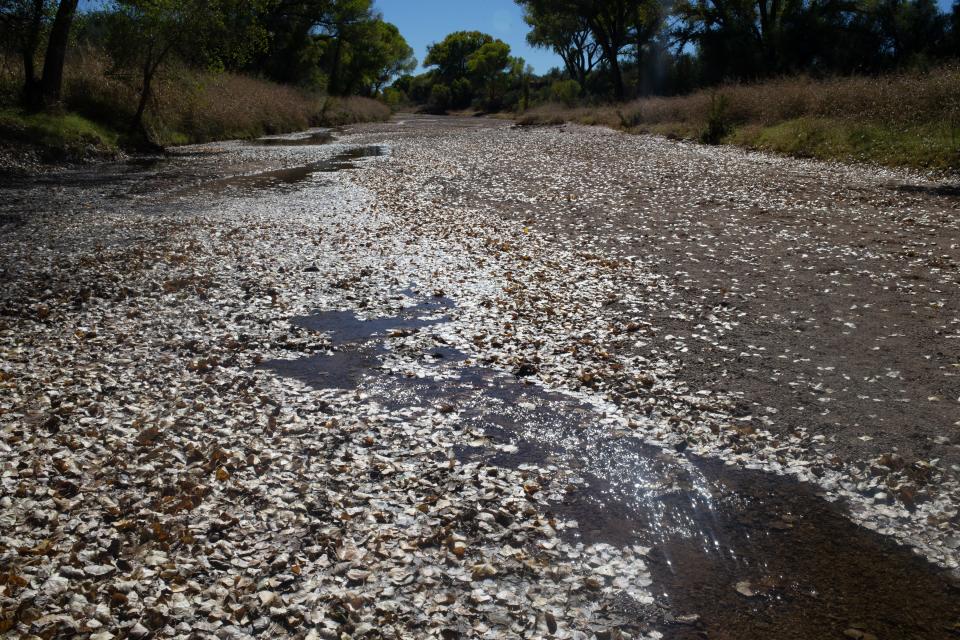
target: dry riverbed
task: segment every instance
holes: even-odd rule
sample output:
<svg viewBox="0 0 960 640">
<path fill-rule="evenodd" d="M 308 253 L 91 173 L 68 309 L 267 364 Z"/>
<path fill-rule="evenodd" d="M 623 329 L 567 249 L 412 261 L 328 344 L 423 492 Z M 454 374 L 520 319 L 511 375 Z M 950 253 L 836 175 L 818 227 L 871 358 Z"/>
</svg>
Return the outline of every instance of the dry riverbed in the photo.
<svg viewBox="0 0 960 640">
<path fill-rule="evenodd" d="M 158 158 L 5 181 L 0 216 L 0 629 L 15 637 L 580 638 L 952 638 L 960 632 L 960 301 L 960 199 L 955 188 L 908 174 L 799 161 L 579 127 L 525 128 L 479 119 L 406 117 L 387 123 L 246 144 L 203 145 Z"/>
</svg>

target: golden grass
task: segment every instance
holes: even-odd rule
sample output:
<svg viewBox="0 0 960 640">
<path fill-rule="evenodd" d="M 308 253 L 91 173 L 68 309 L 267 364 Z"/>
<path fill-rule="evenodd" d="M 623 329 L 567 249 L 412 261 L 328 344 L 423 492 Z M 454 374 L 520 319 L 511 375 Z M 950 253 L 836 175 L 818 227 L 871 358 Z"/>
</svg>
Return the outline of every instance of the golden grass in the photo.
<svg viewBox="0 0 960 640">
<path fill-rule="evenodd" d="M 785 78 L 753 85 L 735 84 L 696 92 L 687 96 L 647 98 L 624 104 L 572 109 L 551 103 L 526 112 L 517 120 L 521 124 L 555 124 L 567 121 L 608 126 L 633 132 L 658 134 L 691 139 L 702 139 L 712 123 L 726 132 L 719 141 L 798 155 L 834 159 L 861 160 L 883 164 L 960 169 L 960 67 L 946 67 L 927 73 L 904 73 L 878 77 L 857 77 L 816 80 L 806 77 Z"/>
<path fill-rule="evenodd" d="M 330 126 L 389 118 L 391 110 L 380 102 L 364 98 L 333 98 L 243 75 L 197 71 L 184 66 L 172 65 L 165 68 L 155 84 L 154 97 L 146 118 L 146 126 L 154 142 L 166 145 L 204 142 L 214 140 L 255 137 L 300 130 L 315 126 Z M 74 51 L 65 70 L 64 103 L 66 109 L 116 131 L 125 131 L 132 120 L 137 102 L 138 79 L 121 74 L 112 69 L 109 59 L 99 51 Z M 0 61 L 0 101 L 11 105 L 22 81 L 20 69 L 10 59 Z"/>
</svg>

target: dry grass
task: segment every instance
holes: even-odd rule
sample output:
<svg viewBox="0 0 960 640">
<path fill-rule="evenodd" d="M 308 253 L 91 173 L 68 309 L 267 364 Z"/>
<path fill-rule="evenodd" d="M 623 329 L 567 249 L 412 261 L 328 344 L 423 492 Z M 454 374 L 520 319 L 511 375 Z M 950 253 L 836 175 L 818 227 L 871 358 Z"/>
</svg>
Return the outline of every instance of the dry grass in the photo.
<svg viewBox="0 0 960 640">
<path fill-rule="evenodd" d="M 384 121 L 390 117 L 391 111 L 389 107 L 381 102 L 367 98 L 359 97 L 345 97 L 341 98 L 329 98 L 322 113 L 322 121 L 325 126 L 337 126 L 362 122 Z"/>
<path fill-rule="evenodd" d="M 362 98 L 330 98 L 255 78 L 229 73 L 209 73 L 171 65 L 165 69 L 156 84 L 154 99 L 148 112 L 146 125 L 154 141 L 167 145 L 253 137 L 301 130 L 313 126 L 332 126 L 363 121 L 384 120 L 390 116 L 390 109 L 378 101 Z M 132 120 L 137 102 L 137 78 L 117 73 L 103 54 L 95 51 L 77 51 L 72 55 L 65 70 L 64 104 L 68 110 L 117 131 L 125 131 Z M 21 70 L 15 61 L 7 59 L 0 62 L 0 103 L 12 104 L 22 81 Z"/>
<path fill-rule="evenodd" d="M 519 124 L 555 124 L 569 121 L 693 139 L 703 139 L 712 126 L 723 133 L 719 141 L 813 157 L 865 160 L 884 164 L 960 168 L 960 67 L 947 67 L 928 73 L 897 74 L 877 78 L 859 77 L 817 81 L 806 77 L 786 78 L 753 85 L 728 85 L 679 97 L 644 99 L 621 105 L 570 109 L 552 103 L 532 110 L 519 117 Z"/>
<path fill-rule="evenodd" d="M 532 123 L 570 120 L 630 126 L 680 122 L 703 123 L 709 117 L 714 96 L 719 95 L 726 97 L 728 104 L 727 117 L 734 123 L 750 123 L 768 125 L 799 117 L 822 117 L 913 124 L 937 121 L 951 114 L 960 116 L 960 68 L 950 67 L 926 74 L 897 74 L 877 78 L 857 77 L 816 81 L 807 77 L 786 78 L 753 85 L 739 84 L 699 91 L 686 96 L 646 98 L 622 105 L 569 109 L 557 104 L 546 105 L 530 111 L 520 120 Z"/>
</svg>

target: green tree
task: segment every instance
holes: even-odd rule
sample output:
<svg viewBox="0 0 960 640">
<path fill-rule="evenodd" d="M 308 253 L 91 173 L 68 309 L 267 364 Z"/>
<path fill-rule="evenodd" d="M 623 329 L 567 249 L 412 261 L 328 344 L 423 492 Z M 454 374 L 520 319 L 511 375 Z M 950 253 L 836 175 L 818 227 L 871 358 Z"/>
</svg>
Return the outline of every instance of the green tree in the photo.
<svg viewBox="0 0 960 640">
<path fill-rule="evenodd" d="M 336 75 L 339 79 L 336 89 L 343 93 L 359 93 L 367 95 L 375 95 L 393 78 L 416 69 L 417 63 L 412 50 L 395 25 L 383 21 L 381 16 L 377 15 L 366 21 L 355 24 L 349 31 L 343 34 L 343 41 L 338 44 L 340 51 L 339 61 L 341 68 L 337 70 Z"/>
<path fill-rule="evenodd" d="M 257 23 L 249 20 L 249 16 L 256 15 L 263 5 L 257 0 L 117 0 L 112 8 L 107 41 L 111 56 L 119 66 L 134 71 L 139 80 L 139 99 L 131 125 L 131 130 L 149 136 L 144 128 L 144 115 L 153 94 L 154 82 L 160 67 L 175 56 L 211 67 L 222 67 L 228 63 L 248 59 L 251 54 L 265 45 L 266 35 Z"/>
<path fill-rule="evenodd" d="M 442 83 L 437 83 L 432 85 L 430 92 L 429 101 L 428 105 L 431 110 L 437 113 L 444 113 L 451 105 L 451 91 L 449 87 Z"/>
<path fill-rule="evenodd" d="M 327 12 L 320 17 L 313 29 L 325 44 L 329 82 L 328 89 L 331 94 L 342 95 L 350 93 L 352 81 L 347 72 L 350 62 L 352 43 L 362 42 L 363 36 L 368 30 L 373 17 L 371 0 L 335 0 L 327 4 Z"/>
<path fill-rule="evenodd" d="M 552 36 L 549 40 L 563 37 L 564 31 L 555 29 L 557 24 L 565 24 L 568 36 L 579 32 L 570 30 L 578 21 L 589 29 L 592 38 L 601 51 L 603 61 L 610 74 L 614 95 L 617 100 L 623 100 L 626 94 L 620 57 L 624 50 L 633 45 L 636 53 L 641 55 L 646 44 L 659 30 L 663 12 L 657 0 L 532 0 L 519 2 L 528 9 L 527 15 L 533 22 L 535 34 L 538 27 Z M 565 45 L 561 39 L 559 47 L 568 49 L 576 46 L 568 40 Z"/>
<path fill-rule="evenodd" d="M 494 110 L 498 105 L 498 96 L 504 88 L 507 68 L 511 61 L 509 45 L 499 40 L 486 43 L 470 55 L 467 60 L 467 71 L 478 87 L 482 87 L 486 92 L 487 107 Z"/>
<path fill-rule="evenodd" d="M 551 86 L 551 100 L 562 103 L 568 107 L 573 107 L 579 98 L 581 91 L 581 87 L 576 80 L 570 79 L 555 81 Z"/>
<path fill-rule="evenodd" d="M 601 59 L 601 52 L 584 17 L 578 13 L 568 10 L 564 11 L 550 0 L 516 0 L 524 8 L 524 19 L 530 28 L 526 40 L 534 47 L 549 49 L 555 52 L 563 61 L 569 76 L 581 86 L 585 85 L 587 76 Z"/>
<path fill-rule="evenodd" d="M 953 5 L 950 17 L 950 44 L 949 54 L 960 59 L 960 0 L 953 3 Z"/>
<path fill-rule="evenodd" d="M 26 106 L 34 111 L 57 105 L 60 101 L 63 81 L 63 72 L 71 29 L 77 10 L 78 0 L 61 0 L 57 3 L 44 0 L 0 0 L 0 17 L 7 45 L 19 49 L 24 71 L 23 99 Z M 47 40 L 41 76 L 36 75 L 36 56 L 44 36 Z"/>
<path fill-rule="evenodd" d="M 36 56 L 42 39 L 45 35 L 45 27 L 49 17 L 50 7 L 45 0 L 0 0 L 0 42 L 4 53 L 20 57 L 24 74 L 23 96 L 25 100 L 37 93 L 39 80 L 36 74 Z"/>
<path fill-rule="evenodd" d="M 884 52 L 890 57 L 893 64 L 903 63 L 920 56 L 934 57 L 945 47 L 948 36 L 948 18 L 940 12 L 935 0 L 876 0 L 865 5 L 874 16 Z"/>
<path fill-rule="evenodd" d="M 468 59 L 482 47 L 495 41 L 490 35 L 474 31 L 460 31 L 447 35 L 443 41 L 430 45 L 423 65 L 429 67 L 435 67 L 440 78 L 445 82 L 449 83 L 456 79 L 468 76 Z"/>
</svg>

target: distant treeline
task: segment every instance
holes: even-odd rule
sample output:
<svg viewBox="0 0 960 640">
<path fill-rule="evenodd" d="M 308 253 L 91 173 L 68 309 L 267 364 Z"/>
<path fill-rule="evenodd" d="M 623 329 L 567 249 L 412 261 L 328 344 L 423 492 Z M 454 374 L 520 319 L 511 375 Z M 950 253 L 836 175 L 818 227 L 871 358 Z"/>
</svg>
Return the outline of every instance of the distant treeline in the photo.
<svg viewBox="0 0 960 640">
<path fill-rule="evenodd" d="M 424 64 L 433 68 L 418 77 L 401 77 L 386 94 L 394 102 L 407 99 L 436 110 L 471 107 L 484 109 L 521 108 L 545 101 L 568 103 L 619 100 L 655 95 L 677 95 L 723 83 L 753 81 L 798 74 L 816 77 L 860 75 L 937 66 L 944 60 L 960 57 L 960 0 L 946 14 L 931 0 L 667 0 L 515 0 L 523 7 L 530 30 L 527 39 L 532 45 L 556 52 L 564 67 L 535 78 L 521 60 L 510 56 L 509 47 L 484 33 L 455 32 L 430 49 Z"/>
<path fill-rule="evenodd" d="M 22 82 L 15 96 L 4 95 L 5 103 L 19 102 L 26 110 L 36 112 L 58 107 L 63 99 L 64 69 L 72 50 L 97 52 L 109 60 L 102 73 L 110 78 L 123 80 L 138 96 L 128 125 L 132 131 L 142 130 L 145 114 L 151 105 L 159 77 L 166 68 L 190 68 L 206 72 L 220 70 L 253 76 L 321 94 L 376 96 L 390 80 L 417 67 L 413 52 L 395 26 L 384 21 L 371 0 L 110 0 L 91 12 L 78 13 L 78 0 L 0 0 L 0 52 L 6 61 L 19 60 Z"/>
</svg>

